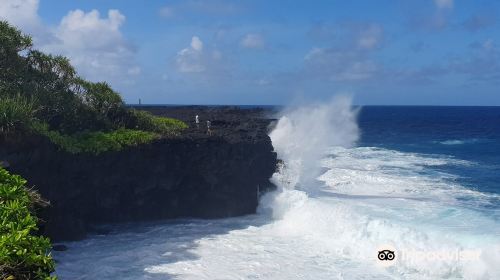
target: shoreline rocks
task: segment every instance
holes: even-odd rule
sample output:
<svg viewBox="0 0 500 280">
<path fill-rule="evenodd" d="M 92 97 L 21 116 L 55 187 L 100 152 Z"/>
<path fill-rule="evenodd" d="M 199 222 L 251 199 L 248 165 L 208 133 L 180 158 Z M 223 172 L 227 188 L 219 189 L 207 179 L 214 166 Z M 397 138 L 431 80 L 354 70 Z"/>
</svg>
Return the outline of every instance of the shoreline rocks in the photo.
<svg viewBox="0 0 500 280">
<path fill-rule="evenodd" d="M 117 152 L 108 152 L 97 155 L 79 154 L 75 155 L 64 152 L 41 136 L 0 138 L 0 159 L 9 162 L 11 171 L 24 177 L 46 199 L 50 201 L 51 206 L 40 213 L 45 223 L 40 226 L 41 233 L 47 235 L 54 241 L 83 239 L 96 225 L 111 223 L 145 221 L 184 217 L 203 218 L 221 218 L 255 213 L 258 202 L 259 191 L 264 192 L 275 188 L 269 181 L 275 170 L 277 160 L 271 142 L 267 134 L 270 121 L 267 111 L 230 108 L 196 107 L 147 107 L 152 113 L 181 119 L 188 122 L 190 128 L 178 137 L 161 139 L 149 144 L 133 147 Z M 195 114 L 201 115 L 199 119 L 210 118 L 214 132 L 211 137 L 193 126 Z"/>
</svg>

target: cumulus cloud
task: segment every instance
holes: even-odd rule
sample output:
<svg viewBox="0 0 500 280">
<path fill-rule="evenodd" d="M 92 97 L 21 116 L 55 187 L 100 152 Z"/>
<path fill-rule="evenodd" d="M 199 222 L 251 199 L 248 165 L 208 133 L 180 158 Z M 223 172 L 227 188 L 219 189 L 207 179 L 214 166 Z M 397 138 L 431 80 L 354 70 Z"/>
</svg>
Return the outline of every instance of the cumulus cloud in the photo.
<svg viewBox="0 0 500 280">
<path fill-rule="evenodd" d="M 176 60 L 177 68 L 179 72 L 188 73 L 197 73 L 205 71 L 206 69 L 204 58 L 203 43 L 198 36 L 193 36 L 191 40 L 190 46 L 181 50 L 177 53 Z"/>
<path fill-rule="evenodd" d="M 108 80 L 112 82 L 121 82 L 125 76 L 138 76 L 141 72 L 141 68 L 134 63 L 135 49 L 124 39 L 121 28 L 127 18 L 117 10 L 109 10 L 106 18 L 102 17 L 96 9 L 87 13 L 81 10 L 74 10 L 67 13 L 56 27 L 43 24 L 38 14 L 39 0 L 1 0 L 0 19 L 4 19 L 19 27 L 25 32 L 34 36 L 34 47 L 49 53 L 67 56 L 82 76 L 93 81 L 102 80 Z"/>
<path fill-rule="evenodd" d="M 32 35 L 35 44 L 44 44 L 54 39 L 50 30 L 42 22 L 38 14 L 39 0 L 0 0 L 0 19 L 5 20 L 21 29 L 24 33 Z"/>
<path fill-rule="evenodd" d="M 113 52 L 117 51 L 124 46 L 124 41 L 120 29 L 125 20 L 125 16 L 117 10 L 109 10 L 107 18 L 101 18 L 98 10 L 93 10 L 87 13 L 81 10 L 75 10 L 69 12 L 61 21 L 56 31 L 57 36 L 60 40 L 65 49 L 74 50 L 86 50 L 93 51 L 100 50 Z"/>
<path fill-rule="evenodd" d="M 134 76 L 140 74 L 141 70 L 134 62 L 134 48 L 124 39 L 121 28 L 126 19 L 124 15 L 117 10 L 109 10 L 106 18 L 102 17 L 97 10 L 93 10 L 87 13 L 81 10 L 74 10 L 64 16 L 57 27 L 53 31 L 56 40 L 43 46 L 42 49 L 51 53 L 61 54 L 69 57 L 72 62 L 80 73 L 85 77 L 92 80 L 96 80 L 109 79 L 113 81 L 117 81 L 125 75 L 129 75 Z"/>
<path fill-rule="evenodd" d="M 260 49 L 264 47 L 266 45 L 265 44 L 264 40 L 260 34 L 250 33 L 246 35 L 245 36 L 240 42 L 240 44 L 243 48 L 256 49 Z"/>
<path fill-rule="evenodd" d="M 203 51 L 203 42 L 197 36 L 193 36 L 190 45 L 192 49 L 199 52 Z"/>
<path fill-rule="evenodd" d="M 223 52 L 219 50 L 213 45 L 207 44 L 199 36 L 192 36 L 189 45 L 176 53 L 173 63 L 175 72 L 169 74 L 175 79 L 179 81 L 183 81 L 187 83 L 191 86 L 209 86 L 220 85 L 221 82 L 226 83 L 231 80 L 234 73 L 234 68 L 231 67 L 232 65 Z"/>
<path fill-rule="evenodd" d="M 2 0 L 1 4 L 0 15 L 0 19 L 6 20 L 15 25 L 25 30 L 33 28 L 39 24 L 40 20 L 38 14 L 39 0 Z"/>
</svg>

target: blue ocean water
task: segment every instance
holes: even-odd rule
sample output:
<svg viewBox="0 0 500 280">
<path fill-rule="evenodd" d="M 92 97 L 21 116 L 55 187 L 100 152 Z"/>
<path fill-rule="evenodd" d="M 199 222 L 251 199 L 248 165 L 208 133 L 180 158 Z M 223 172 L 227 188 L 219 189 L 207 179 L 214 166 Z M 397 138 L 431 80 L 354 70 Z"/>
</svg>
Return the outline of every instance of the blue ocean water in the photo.
<svg viewBox="0 0 500 280">
<path fill-rule="evenodd" d="M 434 106 L 363 106 L 360 111 L 358 122 L 361 132 L 360 146 L 373 146 L 407 152 L 423 153 L 433 155 L 445 155 L 471 162 L 471 165 L 442 165 L 433 167 L 436 171 L 441 171 L 456 175 L 458 183 L 471 189 L 483 192 L 500 194 L 500 107 L 456 107 Z M 500 209 L 500 201 L 492 208 Z"/>
<path fill-rule="evenodd" d="M 117 226 L 111 234 L 91 236 L 86 240 L 68 243 L 68 251 L 55 253 L 58 275 L 64 279 L 338 279 L 500 279 L 500 121 L 500 107 L 401 107 L 367 106 L 353 110 L 348 100 L 339 99 L 329 104 L 299 107 L 281 112 L 276 126 L 270 135 L 275 150 L 284 163 L 270 179 L 279 189 L 262 196 L 257 214 L 218 220 L 189 219 Z M 394 249 L 397 257 L 390 267 L 376 258 L 379 249 Z"/>
</svg>

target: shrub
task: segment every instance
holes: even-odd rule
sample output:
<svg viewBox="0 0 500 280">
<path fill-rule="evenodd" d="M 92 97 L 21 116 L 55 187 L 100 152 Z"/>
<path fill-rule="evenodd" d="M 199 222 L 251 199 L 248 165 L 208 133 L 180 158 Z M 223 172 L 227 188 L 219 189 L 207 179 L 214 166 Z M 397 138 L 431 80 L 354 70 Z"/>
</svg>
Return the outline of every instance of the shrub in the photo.
<svg viewBox="0 0 500 280">
<path fill-rule="evenodd" d="M 26 180 L 16 175 L 11 175 L 4 169 L 0 168 L 0 279 L 14 279 L 18 280 L 31 279 L 56 279 L 49 275 L 54 271 L 55 265 L 50 253 L 51 245 L 49 239 L 34 234 L 37 230 L 37 218 L 32 214 L 35 202 L 34 198 L 26 188 Z"/>
<path fill-rule="evenodd" d="M 136 118 L 136 127 L 142 130 L 153 131 L 165 135 L 176 135 L 182 130 L 188 127 L 185 123 L 179 120 L 170 118 L 162 117 L 155 116 L 148 112 L 139 110 L 133 110 L 133 113 Z"/>
<path fill-rule="evenodd" d="M 35 110 L 34 103 L 25 98 L 18 95 L 13 97 L 1 96 L 0 94 L 0 132 L 6 133 L 22 129 L 29 127 L 32 122 L 34 118 Z"/>
<path fill-rule="evenodd" d="M 47 137 L 54 143 L 66 151 L 74 154 L 83 153 L 99 154 L 108 151 L 118 151 L 127 146 L 135 146 L 141 144 L 149 143 L 159 137 L 156 133 L 149 132 L 138 130 L 126 129 L 122 128 L 109 132 L 87 132 L 70 135 L 64 135 L 57 131 L 50 130 L 46 124 L 39 123 L 35 123 L 32 128 L 38 133 Z"/>
</svg>

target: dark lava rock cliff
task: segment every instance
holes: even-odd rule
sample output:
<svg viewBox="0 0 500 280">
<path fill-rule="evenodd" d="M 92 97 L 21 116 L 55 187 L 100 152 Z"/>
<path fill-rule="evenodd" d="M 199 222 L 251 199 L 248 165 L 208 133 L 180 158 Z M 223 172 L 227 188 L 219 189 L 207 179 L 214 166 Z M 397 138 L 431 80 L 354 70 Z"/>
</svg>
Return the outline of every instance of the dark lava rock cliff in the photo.
<svg viewBox="0 0 500 280">
<path fill-rule="evenodd" d="M 270 120 L 262 115 L 266 111 L 254 109 L 195 107 L 147 107 L 152 113 L 180 118 L 191 126 L 180 137 L 161 139 L 150 144 L 133 147 L 117 152 L 108 152 L 98 155 L 79 154 L 75 155 L 64 152 L 44 138 L 36 136 L 24 137 L 0 137 L 0 160 L 8 162 L 10 171 L 26 178 L 42 196 L 50 201 L 51 205 L 41 213 L 43 219 L 42 232 L 56 241 L 81 239 L 97 225 L 109 223 L 142 221 L 183 217 L 210 218 L 220 218 L 254 213 L 257 207 L 259 193 L 274 188 L 269 180 L 275 169 L 277 159 L 267 132 Z M 206 135 L 206 119 L 211 121 L 213 134 Z M 199 129 L 194 123 L 194 117 L 197 113 L 201 117 Z"/>
</svg>

